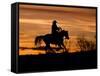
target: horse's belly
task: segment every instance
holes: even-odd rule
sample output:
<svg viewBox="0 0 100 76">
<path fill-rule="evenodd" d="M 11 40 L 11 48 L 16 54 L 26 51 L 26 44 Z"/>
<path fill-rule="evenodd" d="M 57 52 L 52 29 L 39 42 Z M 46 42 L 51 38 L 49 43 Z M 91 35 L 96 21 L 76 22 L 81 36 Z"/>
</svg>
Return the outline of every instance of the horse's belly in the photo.
<svg viewBox="0 0 100 76">
<path fill-rule="evenodd" d="M 56 42 L 51 42 L 51 44 L 59 44 Z"/>
</svg>

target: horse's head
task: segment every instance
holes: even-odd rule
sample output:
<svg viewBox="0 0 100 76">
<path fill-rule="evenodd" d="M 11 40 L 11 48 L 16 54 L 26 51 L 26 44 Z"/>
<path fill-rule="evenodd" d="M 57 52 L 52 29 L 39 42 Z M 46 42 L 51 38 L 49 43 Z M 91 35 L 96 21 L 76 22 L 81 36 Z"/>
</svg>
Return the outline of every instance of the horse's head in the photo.
<svg viewBox="0 0 100 76">
<path fill-rule="evenodd" d="M 62 30 L 62 35 L 67 39 L 69 39 L 68 31 Z"/>
</svg>

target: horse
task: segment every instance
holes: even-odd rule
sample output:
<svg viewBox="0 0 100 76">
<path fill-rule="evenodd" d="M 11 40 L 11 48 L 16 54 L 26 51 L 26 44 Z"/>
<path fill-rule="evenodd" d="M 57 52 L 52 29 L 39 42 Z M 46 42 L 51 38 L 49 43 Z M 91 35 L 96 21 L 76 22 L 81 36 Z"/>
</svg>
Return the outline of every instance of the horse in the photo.
<svg viewBox="0 0 100 76">
<path fill-rule="evenodd" d="M 53 50 L 50 46 L 50 44 L 54 44 L 58 46 L 60 50 L 61 49 L 63 48 L 66 52 L 67 50 L 63 42 L 65 38 L 66 39 L 69 39 L 68 31 L 62 30 L 60 32 L 59 31 L 57 35 L 56 33 L 56 36 L 51 35 L 53 34 L 48 34 L 37 36 L 35 39 L 35 45 L 38 46 L 39 46 L 42 40 L 43 40 L 46 45 L 45 48 L 45 50 Z"/>
</svg>

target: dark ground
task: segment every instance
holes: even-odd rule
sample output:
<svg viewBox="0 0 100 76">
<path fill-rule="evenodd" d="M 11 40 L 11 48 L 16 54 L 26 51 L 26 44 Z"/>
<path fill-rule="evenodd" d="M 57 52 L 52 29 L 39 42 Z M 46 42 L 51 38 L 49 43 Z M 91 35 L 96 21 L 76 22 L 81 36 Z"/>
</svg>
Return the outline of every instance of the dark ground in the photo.
<svg viewBox="0 0 100 76">
<path fill-rule="evenodd" d="M 32 71 L 36 72 L 39 71 L 37 72 L 48 71 L 54 71 L 63 70 L 67 70 L 82 69 L 88 69 L 97 68 L 97 52 L 95 51 L 87 51 L 89 52 L 84 52 L 72 53 L 68 53 L 52 54 L 47 54 L 33 55 L 29 55 L 19 56 L 19 63 L 18 68 L 19 66 L 19 72 L 34 72 Z"/>
</svg>

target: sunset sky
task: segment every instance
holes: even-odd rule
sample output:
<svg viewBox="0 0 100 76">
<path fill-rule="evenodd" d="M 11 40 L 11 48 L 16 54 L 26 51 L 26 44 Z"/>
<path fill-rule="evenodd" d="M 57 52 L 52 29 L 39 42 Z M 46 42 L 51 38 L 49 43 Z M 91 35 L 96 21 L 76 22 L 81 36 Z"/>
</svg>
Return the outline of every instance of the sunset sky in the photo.
<svg viewBox="0 0 100 76">
<path fill-rule="evenodd" d="M 34 42 L 35 37 L 39 35 L 43 35 L 46 34 L 51 33 L 51 28 L 52 22 L 53 20 L 57 20 L 58 24 L 58 26 L 59 26 L 63 29 L 68 31 L 69 33 L 69 35 L 70 39 L 68 41 L 71 43 L 69 52 L 75 52 L 79 50 L 76 45 L 76 38 L 79 36 L 83 36 L 83 35 L 89 39 L 89 40 L 93 40 L 94 36 L 95 38 L 96 32 L 96 9 L 92 8 L 84 8 L 68 7 L 64 7 L 48 6 L 44 6 L 38 5 L 40 6 L 34 5 L 24 5 L 20 4 L 19 7 L 19 38 L 20 36 L 19 41 L 19 47 L 28 47 L 32 48 L 32 47 L 34 48 L 35 47 Z M 38 50 L 34 50 L 28 49 L 30 50 L 25 50 L 19 49 L 19 55 L 23 55 L 34 54 L 32 55 L 36 54 L 45 53 L 45 51 Z M 66 47 L 68 47 L 67 45 Z"/>
</svg>

